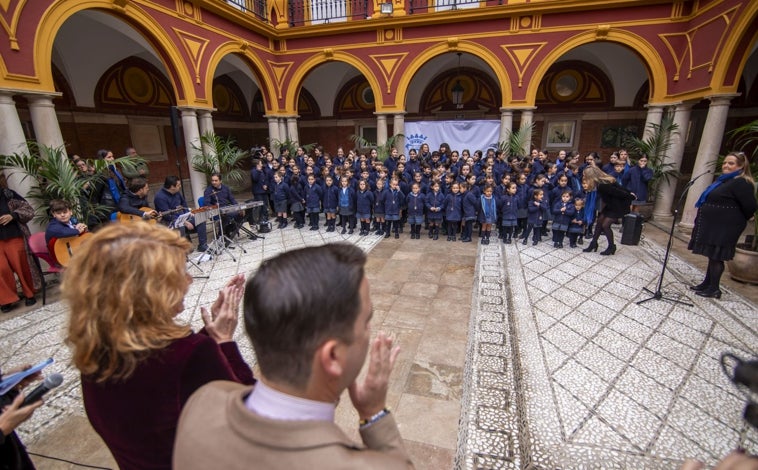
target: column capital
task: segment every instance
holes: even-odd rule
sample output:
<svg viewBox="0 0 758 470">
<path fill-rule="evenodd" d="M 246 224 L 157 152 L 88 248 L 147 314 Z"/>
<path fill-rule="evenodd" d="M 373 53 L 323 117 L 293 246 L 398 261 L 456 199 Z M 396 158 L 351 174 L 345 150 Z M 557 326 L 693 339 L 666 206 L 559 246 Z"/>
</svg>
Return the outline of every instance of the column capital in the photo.
<svg viewBox="0 0 758 470">
<path fill-rule="evenodd" d="M 374 112 L 373 114 L 378 117 L 384 117 L 391 116 L 397 114 L 394 112 Z"/>
<path fill-rule="evenodd" d="M 709 100 L 711 106 L 718 105 L 731 105 L 731 100 L 737 97 L 741 96 L 741 93 L 732 93 L 730 94 L 715 94 L 704 97 Z"/>
<path fill-rule="evenodd" d="M 407 114 L 407 111 L 398 111 L 394 112 L 388 113 L 395 116 L 403 116 Z"/>
<path fill-rule="evenodd" d="M 200 115 L 209 115 L 217 111 L 217 108 L 195 108 L 197 114 Z"/>
<path fill-rule="evenodd" d="M 514 108 L 508 108 L 502 107 L 498 109 L 502 113 L 500 114 L 508 113 L 513 114 L 513 113 L 518 110 Z"/>
<path fill-rule="evenodd" d="M 655 109 L 660 109 L 662 110 L 671 105 L 670 103 L 648 103 L 644 105 L 645 108 L 650 109 L 657 108 Z"/>
</svg>

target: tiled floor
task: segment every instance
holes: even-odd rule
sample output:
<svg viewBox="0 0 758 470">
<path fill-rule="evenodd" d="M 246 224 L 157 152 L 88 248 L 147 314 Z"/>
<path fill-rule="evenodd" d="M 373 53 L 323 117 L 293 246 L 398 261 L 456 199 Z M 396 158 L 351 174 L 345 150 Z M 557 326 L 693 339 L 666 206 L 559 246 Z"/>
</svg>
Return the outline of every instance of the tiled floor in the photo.
<svg viewBox="0 0 758 470">
<path fill-rule="evenodd" d="M 685 288 L 700 275 L 703 261 L 685 254 L 679 241 L 670 262 L 662 290 L 694 304 L 693 308 L 655 300 L 637 306 L 643 285 L 655 289 L 666 235 L 649 225 L 645 229 L 646 239 L 637 247 L 621 246 L 616 256 L 606 257 L 573 249 L 556 250 L 548 242 L 535 246 L 493 244 L 486 246 L 423 239 L 363 237 L 288 229 L 267 234 L 265 239 L 243 244 L 247 252 L 234 261 L 227 255 L 201 265 L 211 277 L 194 281 L 181 319 L 200 325 L 199 306 L 209 304 L 228 277 L 238 272 L 251 273 L 263 259 L 287 249 L 339 240 L 355 242 L 370 253 L 367 267 L 375 309 L 374 328 L 393 333 L 403 348 L 392 378 L 389 401 L 417 468 L 674 468 L 687 456 L 711 462 L 738 444 L 758 453 L 758 435 L 740 420 L 745 398 L 725 379 L 717 363 L 720 352 L 731 351 L 743 356 L 758 355 L 758 288 L 725 281 L 725 294 L 720 301 L 698 298 Z M 61 342 L 67 308 L 55 301 L 45 306 L 0 317 L 0 364 L 18 364 L 53 355 L 66 380 L 21 432 L 31 451 L 104 467 L 113 467 L 112 459 L 84 418 L 76 372 L 68 366 L 68 350 Z M 338 422 L 355 437 L 356 419 L 345 397 L 337 412 Z M 240 326 L 237 337 L 244 355 L 254 364 L 253 352 Z M 35 456 L 39 469 L 77 468 Z"/>
</svg>

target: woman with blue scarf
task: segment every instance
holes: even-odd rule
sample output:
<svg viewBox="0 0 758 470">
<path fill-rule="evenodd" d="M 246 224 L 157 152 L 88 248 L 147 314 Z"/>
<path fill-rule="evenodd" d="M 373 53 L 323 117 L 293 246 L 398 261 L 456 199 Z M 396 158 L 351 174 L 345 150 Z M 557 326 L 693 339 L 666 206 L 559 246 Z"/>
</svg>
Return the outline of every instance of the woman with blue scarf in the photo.
<svg viewBox="0 0 758 470">
<path fill-rule="evenodd" d="M 720 298 L 721 294 L 719 283 L 724 270 L 724 261 L 734 258 L 736 244 L 748 221 L 757 210 L 754 181 L 745 154 L 741 152 L 733 152 L 726 156 L 722 164 L 722 174 L 701 195 L 696 204 L 698 210 L 688 248 L 694 253 L 706 256 L 709 260 L 705 278 L 699 285 L 689 287 L 699 296 L 713 298 Z"/>
</svg>

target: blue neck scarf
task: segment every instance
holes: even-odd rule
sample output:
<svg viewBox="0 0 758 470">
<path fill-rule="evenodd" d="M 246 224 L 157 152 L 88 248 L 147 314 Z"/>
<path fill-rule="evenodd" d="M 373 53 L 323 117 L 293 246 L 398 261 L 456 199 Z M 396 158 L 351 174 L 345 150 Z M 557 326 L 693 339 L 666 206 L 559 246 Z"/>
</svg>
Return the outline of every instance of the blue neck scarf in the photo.
<svg viewBox="0 0 758 470">
<path fill-rule="evenodd" d="M 743 170 L 739 169 L 731 173 L 725 173 L 719 176 L 714 183 L 711 184 L 700 196 L 698 200 L 695 205 L 696 209 L 700 207 L 704 204 L 706 200 L 708 195 L 716 188 L 722 184 L 726 181 L 730 180 L 741 174 Z"/>
<path fill-rule="evenodd" d="M 585 199 L 585 207 L 584 220 L 587 225 L 591 224 L 594 219 L 596 209 L 597 197 L 597 192 L 598 191 L 594 190 L 587 193 Z"/>
</svg>

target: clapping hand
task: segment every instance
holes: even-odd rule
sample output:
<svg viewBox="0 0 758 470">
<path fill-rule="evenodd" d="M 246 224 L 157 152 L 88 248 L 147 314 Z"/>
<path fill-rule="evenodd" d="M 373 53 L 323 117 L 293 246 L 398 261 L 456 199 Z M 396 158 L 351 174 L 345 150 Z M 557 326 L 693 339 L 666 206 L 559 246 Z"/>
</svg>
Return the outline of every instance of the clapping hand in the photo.
<svg viewBox="0 0 758 470">
<path fill-rule="evenodd" d="M 239 307 L 244 291 L 245 278 L 243 274 L 238 274 L 231 278 L 225 287 L 219 291 L 218 297 L 211 307 L 210 312 L 204 307 L 201 307 L 201 315 L 208 335 L 218 343 L 221 343 L 233 341 L 233 337 L 238 321 L 238 313 Z"/>
<path fill-rule="evenodd" d="M 400 350 L 398 346 L 393 347 L 393 340 L 381 331 L 371 344 L 370 349 L 368 371 L 362 383 L 354 382 L 349 386 L 349 396 L 358 413 L 360 419 L 369 419 L 386 407 L 386 400 L 389 378 Z"/>
</svg>

